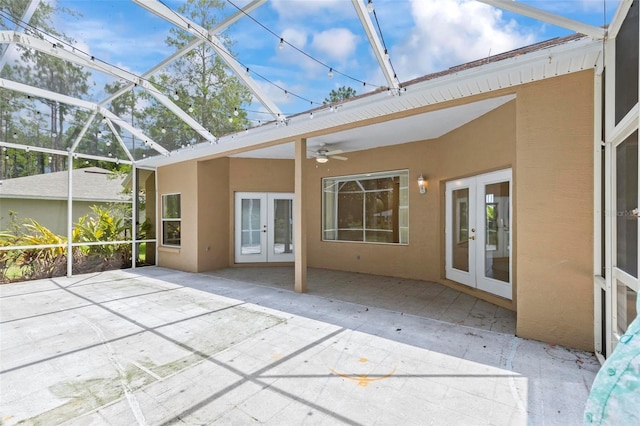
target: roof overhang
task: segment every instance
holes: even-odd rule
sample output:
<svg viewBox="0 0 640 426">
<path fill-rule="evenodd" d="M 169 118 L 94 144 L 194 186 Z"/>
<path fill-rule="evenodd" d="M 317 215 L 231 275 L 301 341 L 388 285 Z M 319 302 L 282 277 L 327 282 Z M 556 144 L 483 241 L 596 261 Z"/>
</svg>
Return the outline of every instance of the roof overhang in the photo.
<svg viewBox="0 0 640 426">
<path fill-rule="evenodd" d="M 602 42 L 586 37 L 573 39 L 519 55 L 515 54 L 504 59 L 440 74 L 436 77 L 420 79 L 407 83 L 405 92 L 390 95 L 385 91 L 370 93 L 342 103 L 333 108 L 326 107 L 289 117 L 286 122 L 271 122 L 256 128 L 219 138 L 218 144 L 202 143 L 172 152 L 168 155 L 148 158 L 138 163 L 144 167 L 158 167 L 189 160 L 236 156 L 243 156 L 263 158 L 293 158 L 291 143 L 302 138 L 307 139 L 309 146 L 341 142 L 340 149 L 346 152 L 393 144 L 397 140 L 404 142 L 427 139 L 439 136 L 442 131 L 450 131 L 499 106 L 512 99 L 507 96 L 510 88 L 529 83 L 598 67 L 601 60 Z M 433 123 L 449 113 L 456 118 L 432 134 L 424 123 L 420 125 L 421 135 L 409 132 L 404 124 L 412 124 L 416 122 Z M 343 143 L 352 139 L 360 133 L 377 136 L 351 144 Z M 486 95 L 497 91 L 496 99 L 487 99 Z M 379 137 L 393 132 L 393 138 Z M 480 94 L 484 100 L 476 102 Z M 288 144 L 279 148 L 271 148 L 282 144 Z"/>
</svg>

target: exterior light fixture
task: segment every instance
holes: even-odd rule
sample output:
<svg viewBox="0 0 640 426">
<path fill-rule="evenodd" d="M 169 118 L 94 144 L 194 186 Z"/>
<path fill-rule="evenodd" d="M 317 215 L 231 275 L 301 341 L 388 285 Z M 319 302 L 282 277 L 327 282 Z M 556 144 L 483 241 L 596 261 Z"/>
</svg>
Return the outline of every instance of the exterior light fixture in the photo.
<svg viewBox="0 0 640 426">
<path fill-rule="evenodd" d="M 423 176 L 422 175 L 422 174 L 418 177 L 417 182 L 420 194 L 425 194 L 427 190 L 427 182 Z"/>
<path fill-rule="evenodd" d="M 367 6 L 366 6 L 369 13 L 372 13 L 374 10 L 374 6 L 372 2 L 372 0 L 368 0 Z"/>
<path fill-rule="evenodd" d="M 328 73 L 328 77 L 331 78 L 333 77 L 333 70 L 334 69 L 330 68 Z"/>
<path fill-rule="evenodd" d="M 284 39 L 282 38 L 280 38 L 280 41 L 278 46 L 279 50 L 283 50 L 285 46 L 284 43 Z"/>
</svg>

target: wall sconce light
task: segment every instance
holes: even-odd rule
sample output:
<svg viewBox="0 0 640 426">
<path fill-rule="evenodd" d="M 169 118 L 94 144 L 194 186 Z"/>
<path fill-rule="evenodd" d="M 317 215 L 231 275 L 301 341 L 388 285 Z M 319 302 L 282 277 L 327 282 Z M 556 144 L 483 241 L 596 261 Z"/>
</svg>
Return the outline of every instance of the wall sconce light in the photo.
<svg viewBox="0 0 640 426">
<path fill-rule="evenodd" d="M 427 182 L 425 179 L 422 175 L 422 174 L 418 177 L 417 181 L 420 194 L 425 194 L 426 192 L 427 186 Z"/>
</svg>

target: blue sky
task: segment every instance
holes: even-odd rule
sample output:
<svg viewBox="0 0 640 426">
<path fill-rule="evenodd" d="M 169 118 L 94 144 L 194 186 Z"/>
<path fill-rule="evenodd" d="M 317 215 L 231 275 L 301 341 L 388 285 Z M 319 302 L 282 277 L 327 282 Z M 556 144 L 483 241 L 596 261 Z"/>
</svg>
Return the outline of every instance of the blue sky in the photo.
<svg viewBox="0 0 640 426">
<path fill-rule="evenodd" d="M 309 100 L 321 103 L 331 90 L 343 86 L 353 87 L 359 94 L 386 84 L 350 0 L 270 0 L 251 14 L 258 22 L 314 58 L 338 71 L 332 79 L 327 76 L 327 68 L 288 47 L 282 50 L 277 48 L 279 39 L 250 19 L 245 18 L 226 32 L 236 43 L 233 49 L 241 63 L 251 69 L 254 78 L 286 115 L 310 109 Z M 499 10 L 473 0 L 373 0 L 378 20 L 394 67 L 401 82 L 449 67 L 551 38 L 572 33 L 567 30 Z M 117 65 L 139 75 L 173 52 L 164 44 L 170 25 L 128 0 L 57 0 L 58 5 L 82 13 L 82 18 L 65 20 L 58 23 L 66 33 L 77 40 L 76 47 L 110 64 Z M 598 26 L 610 22 L 619 1 L 605 0 L 528 0 L 523 3 Z M 100 88 L 108 78 L 95 74 L 95 100 L 101 100 Z M 291 94 L 298 95 L 308 100 L 300 100 L 256 76 L 256 71 Z M 163 0 L 169 7 L 176 9 L 183 1 Z M 235 8 L 228 3 L 223 10 L 224 16 L 236 12 Z M 338 72 L 368 83 L 365 87 L 359 82 L 340 76 Z M 262 110 L 259 104 L 247 106 L 248 110 Z M 236 5 L 243 6 L 249 0 L 233 0 Z"/>
</svg>

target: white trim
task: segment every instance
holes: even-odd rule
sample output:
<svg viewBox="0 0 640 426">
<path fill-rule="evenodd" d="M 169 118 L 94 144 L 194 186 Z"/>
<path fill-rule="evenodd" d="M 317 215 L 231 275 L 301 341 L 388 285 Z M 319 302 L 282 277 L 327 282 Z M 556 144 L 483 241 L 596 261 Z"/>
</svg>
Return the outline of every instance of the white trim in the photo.
<svg viewBox="0 0 640 426">
<path fill-rule="evenodd" d="M 629 137 L 634 132 L 638 129 L 639 108 L 639 104 L 637 102 L 631 109 L 610 132 L 607 139 L 613 142 L 615 146 L 617 146 Z"/>
<path fill-rule="evenodd" d="M 292 201 L 292 208 L 295 197 L 294 193 L 264 192 L 234 192 L 234 263 L 293 262 L 295 257 L 295 236 L 293 235 L 292 242 L 294 246 L 293 252 L 289 253 L 275 253 L 275 229 L 273 225 L 274 213 L 274 202 L 277 200 L 288 200 Z M 242 253 L 242 237 L 244 230 L 242 228 L 242 200 L 260 200 L 259 213 L 260 221 L 259 228 L 252 232 L 259 232 L 260 237 L 258 242 L 259 252 L 255 253 Z M 290 225 L 293 227 L 293 220 Z M 292 233 L 296 232 L 292 228 Z"/>
<path fill-rule="evenodd" d="M 628 13 L 628 12 L 632 5 L 632 0 L 620 0 L 619 4 L 613 17 L 608 27 L 608 39 L 615 39 Z"/>
<path fill-rule="evenodd" d="M 594 307 L 594 348 L 596 354 L 603 353 L 602 343 L 603 339 L 602 332 L 602 324 L 605 319 L 602 315 L 602 290 L 606 290 L 606 280 L 601 276 L 594 276 Z"/>
<path fill-rule="evenodd" d="M 180 230 L 180 244 L 167 244 L 164 240 L 164 222 L 179 222 L 181 227 L 182 217 L 182 198 L 180 192 L 172 192 L 170 193 L 162 193 L 160 196 L 161 201 L 160 210 L 161 227 L 160 244 L 164 247 L 179 248 L 183 245 L 181 244 L 182 238 L 182 230 Z M 164 218 L 164 211 L 165 197 L 179 194 L 180 198 L 180 206 L 179 204 L 180 212 L 180 218 Z"/>
<path fill-rule="evenodd" d="M 388 87 L 396 90 L 399 89 L 399 84 L 389 60 L 385 58 L 385 54 L 377 32 L 372 22 L 364 2 L 361 0 L 351 0 L 354 8 L 369 42 L 373 50 L 374 56 L 376 57 L 379 66 L 387 82 Z"/>
<path fill-rule="evenodd" d="M 640 287 L 638 278 L 635 277 L 623 270 L 617 267 L 614 267 L 614 279 L 619 281 L 623 283 L 628 287 L 637 292 L 640 292 L 639 287 Z"/>
<path fill-rule="evenodd" d="M 512 300 L 513 294 L 513 226 L 513 194 L 512 169 L 511 168 L 446 182 L 445 201 L 445 266 L 446 278 L 459 282 L 474 288 Z M 510 217 L 508 225 L 509 229 L 509 283 L 485 276 L 486 226 L 485 222 L 486 190 L 486 184 L 509 182 L 509 213 Z M 464 271 L 453 268 L 453 199 L 452 195 L 453 190 L 468 188 L 468 209 L 467 216 L 469 221 L 468 260 L 468 271 Z"/>
<path fill-rule="evenodd" d="M 446 278 L 456 281 L 471 287 L 477 287 L 475 267 L 476 269 L 475 254 L 475 242 L 470 239 L 471 228 L 475 226 L 475 182 L 473 178 L 465 178 L 446 182 L 445 187 L 445 270 Z M 459 190 L 468 189 L 467 210 L 467 214 L 468 226 L 467 230 L 468 240 L 468 271 L 466 271 L 454 268 L 453 261 L 453 253 L 454 221 L 459 222 L 458 218 L 453 218 L 453 191 Z M 460 239 L 456 237 L 456 243 Z"/>
</svg>

